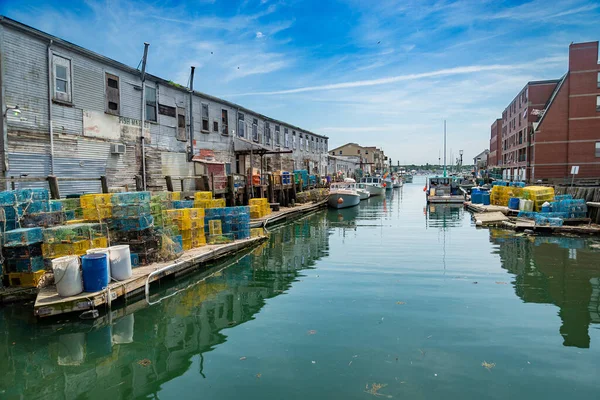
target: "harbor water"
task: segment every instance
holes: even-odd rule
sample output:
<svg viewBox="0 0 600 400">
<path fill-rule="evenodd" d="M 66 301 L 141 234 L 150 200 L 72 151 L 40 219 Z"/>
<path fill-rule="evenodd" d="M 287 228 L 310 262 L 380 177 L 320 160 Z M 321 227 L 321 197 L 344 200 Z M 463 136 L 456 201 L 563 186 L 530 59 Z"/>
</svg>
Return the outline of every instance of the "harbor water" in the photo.
<svg viewBox="0 0 600 400">
<path fill-rule="evenodd" d="M 378 397 L 398 399 L 592 399 L 598 397 L 600 348 L 600 239 L 533 236 L 502 230 L 477 227 L 461 205 L 425 205 L 424 177 L 414 177 L 414 182 L 348 209 L 321 211 L 271 229 L 269 240 L 234 257 L 151 287 L 150 305 L 143 296 L 127 300 L 94 320 L 82 320 L 78 315 L 37 322 L 21 303 L 0 308 L 0 398 L 59 399 L 203 398 L 208 399 L 369 399 Z"/>
</svg>

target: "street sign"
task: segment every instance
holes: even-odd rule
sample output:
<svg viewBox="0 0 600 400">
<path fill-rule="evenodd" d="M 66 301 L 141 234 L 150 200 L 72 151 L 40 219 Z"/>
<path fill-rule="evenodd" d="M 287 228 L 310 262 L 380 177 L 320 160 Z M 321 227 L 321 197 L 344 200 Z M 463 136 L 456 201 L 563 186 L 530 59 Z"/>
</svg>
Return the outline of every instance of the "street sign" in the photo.
<svg viewBox="0 0 600 400">
<path fill-rule="evenodd" d="M 574 175 L 578 174 L 579 170 L 579 166 L 572 166 L 571 170 L 571 174 Z"/>
</svg>

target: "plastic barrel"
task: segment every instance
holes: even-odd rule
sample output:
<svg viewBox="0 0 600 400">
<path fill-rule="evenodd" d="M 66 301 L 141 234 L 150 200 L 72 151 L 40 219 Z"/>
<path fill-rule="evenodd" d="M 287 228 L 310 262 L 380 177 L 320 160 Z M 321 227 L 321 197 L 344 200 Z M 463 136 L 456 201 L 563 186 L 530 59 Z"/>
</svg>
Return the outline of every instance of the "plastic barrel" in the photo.
<svg viewBox="0 0 600 400">
<path fill-rule="evenodd" d="M 546 213 L 548 213 L 552 211 L 551 206 L 549 205 L 542 205 L 541 210 L 541 212 Z"/>
<path fill-rule="evenodd" d="M 132 267 L 131 260 L 130 249 L 129 245 L 120 245 L 118 246 L 113 246 L 109 248 L 110 258 L 110 265 L 111 275 L 114 279 L 118 280 L 122 280 L 129 279 L 132 275 Z"/>
<path fill-rule="evenodd" d="M 107 258 L 107 266 L 109 274 L 109 282 L 111 278 L 110 264 L 109 261 L 109 249 L 107 248 L 93 248 L 86 251 L 86 254 L 106 254 Z"/>
<path fill-rule="evenodd" d="M 485 205 L 490 205 L 490 193 L 488 192 L 483 192 L 482 194 L 481 192 L 482 200 L 482 204 Z"/>
<path fill-rule="evenodd" d="M 64 256 L 52 260 L 52 266 L 57 292 L 59 296 L 64 297 L 73 296 L 83 292 L 82 274 L 79 261 L 79 257 L 75 256 Z"/>
<path fill-rule="evenodd" d="M 95 253 L 82 256 L 83 286 L 85 292 L 97 292 L 102 290 L 108 286 L 109 278 L 107 258 L 106 254 L 100 253 Z"/>
<path fill-rule="evenodd" d="M 473 204 L 482 204 L 483 202 L 483 197 L 481 192 L 479 191 L 476 192 L 471 194 L 471 199 Z"/>
<path fill-rule="evenodd" d="M 520 199 L 518 198 L 510 198 L 508 204 L 508 208 L 514 210 L 518 210 L 519 208 Z"/>
</svg>

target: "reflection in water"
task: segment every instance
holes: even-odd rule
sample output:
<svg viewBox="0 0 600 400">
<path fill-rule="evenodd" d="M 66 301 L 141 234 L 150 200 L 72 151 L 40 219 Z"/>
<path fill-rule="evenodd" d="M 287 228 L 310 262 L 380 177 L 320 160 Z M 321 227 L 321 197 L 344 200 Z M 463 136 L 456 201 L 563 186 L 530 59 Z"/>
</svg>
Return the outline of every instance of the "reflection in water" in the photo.
<svg viewBox="0 0 600 400">
<path fill-rule="evenodd" d="M 7 341 L 15 344 L 3 343 L 0 352 L 0 387 L 10 396 L 21 394 L 26 398 L 62 397 L 73 398 L 84 395 L 89 398 L 131 398 L 156 393 L 162 384 L 187 371 L 192 366 L 192 357 L 199 355 L 199 375 L 205 378 L 210 372 L 203 362 L 203 355 L 228 339 L 225 330 L 253 319 L 265 304 L 266 299 L 285 293 L 298 278 L 302 269 L 309 268 L 328 252 L 328 222 L 332 220 L 327 212 L 321 212 L 291 224 L 277 228 L 268 241 L 226 268 L 232 261 L 218 264 L 206 271 L 185 276 L 163 286 L 153 297 L 153 301 L 189 286 L 187 289 L 150 307 L 141 299 L 120 308 L 88 325 L 80 322 L 42 324 L 32 327 L 29 321 L 22 321 L 14 318 L 22 313 L 15 307 L 11 316 L 12 323 L 3 324 Z M 345 214 L 352 220 L 351 211 Z"/>
<path fill-rule="evenodd" d="M 464 208 L 462 205 L 454 204 L 428 204 L 425 211 L 426 217 L 426 227 L 439 228 L 446 231 L 448 228 L 461 226 L 464 213 Z"/>
<path fill-rule="evenodd" d="M 589 242 L 579 238 L 555 237 L 521 237 L 507 231 L 492 229 L 490 233 L 490 240 L 499 246 L 498 251 L 504 268 L 515 275 L 514 287 L 517 295 L 526 303 L 544 303 L 553 304 L 560 308 L 559 315 L 562 321 L 560 329 L 564 346 L 590 348 L 589 324 L 600 324 L 600 265 L 598 261 L 600 253 L 589 246 Z"/>
</svg>

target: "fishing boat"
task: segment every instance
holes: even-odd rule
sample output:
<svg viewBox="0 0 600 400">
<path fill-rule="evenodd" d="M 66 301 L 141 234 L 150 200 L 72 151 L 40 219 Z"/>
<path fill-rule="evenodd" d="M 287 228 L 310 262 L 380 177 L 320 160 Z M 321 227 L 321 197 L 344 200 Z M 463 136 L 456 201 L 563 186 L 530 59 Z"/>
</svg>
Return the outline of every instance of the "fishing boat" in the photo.
<svg viewBox="0 0 600 400">
<path fill-rule="evenodd" d="M 465 192 L 461 189 L 459 180 L 453 177 L 428 177 L 424 190 L 426 193 L 426 197 L 427 203 L 454 203 L 456 204 L 465 202 Z"/>
<path fill-rule="evenodd" d="M 371 197 L 376 196 L 383 196 L 385 193 L 385 188 L 382 178 L 378 177 L 365 177 L 360 180 L 359 184 L 364 184 L 366 188 L 369 192 Z"/>
<path fill-rule="evenodd" d="M 394 189 L 399 188 L 400 188 L 403 186 L 403 182 L 402 179 L 396 176 L 393 176 L 392 179 L 392 185 Z"/>
<path fill-rule="evenodd" d="M 357 191 L 359 194 L 361 202 L 363 200 L 364 200 L 368 199 L 370 196 L 370 194 L 366 186 L 366 184 L 359 183 L 358 185 L 357 183 Z"/>
<path fill-rule="evenodd" d="M 356 182 L 352 178 L 352 182 L 348 182 L 332 183 L 330 186 L 330 191 L 328 200 L 328 204 L 330 208 L 338 209 L 356 206 L 360 203 L 360 195 L 357 191 L 357 186 Z"/>
<path fill-rule="evenodd" d="M 392 179 L 391 175 L 386 173 L 383 178 L 384 186 L 386 190 L 391 190 L 394 188 Z"/>
</svg>

